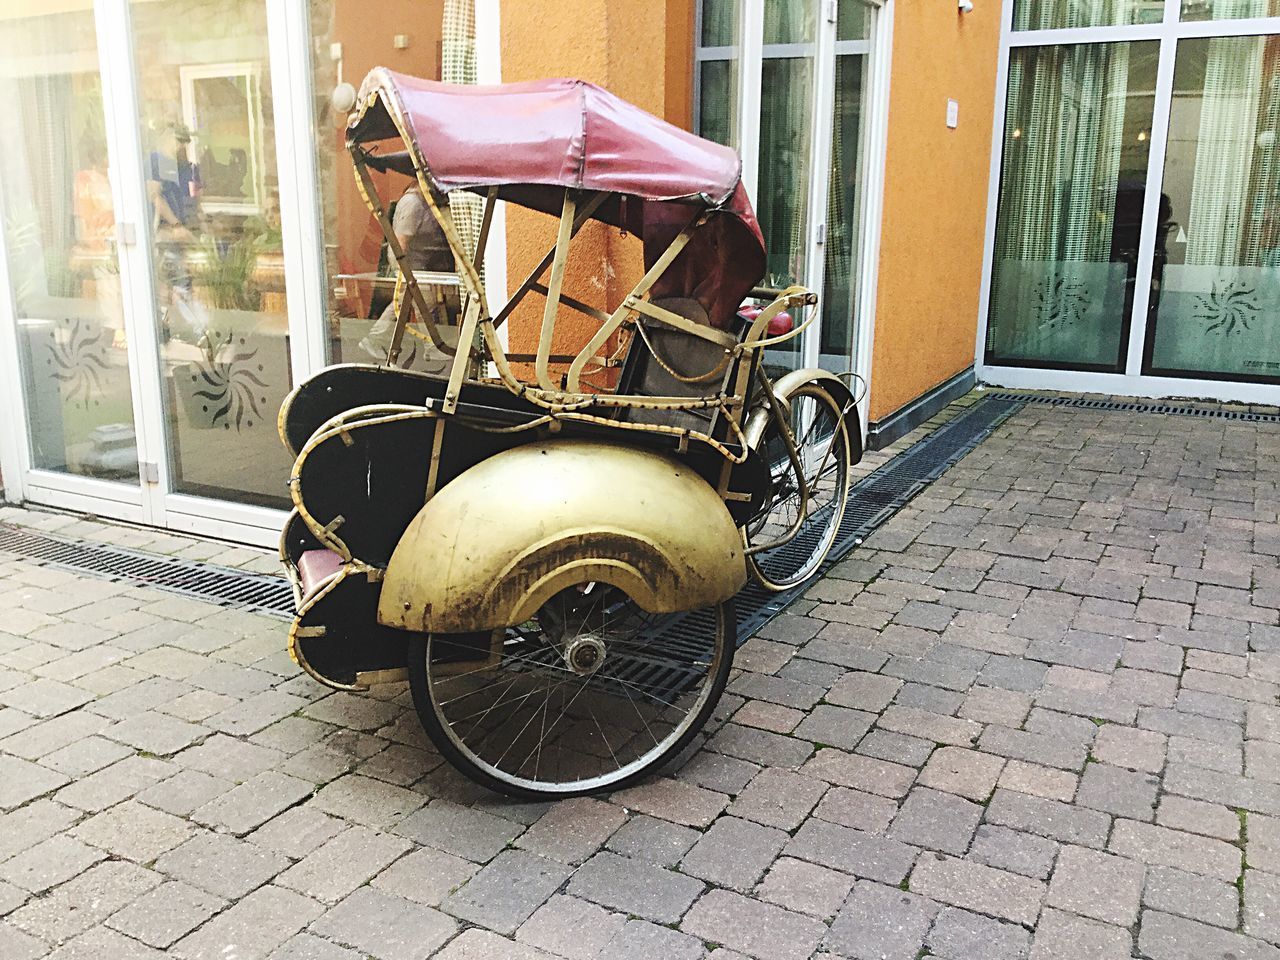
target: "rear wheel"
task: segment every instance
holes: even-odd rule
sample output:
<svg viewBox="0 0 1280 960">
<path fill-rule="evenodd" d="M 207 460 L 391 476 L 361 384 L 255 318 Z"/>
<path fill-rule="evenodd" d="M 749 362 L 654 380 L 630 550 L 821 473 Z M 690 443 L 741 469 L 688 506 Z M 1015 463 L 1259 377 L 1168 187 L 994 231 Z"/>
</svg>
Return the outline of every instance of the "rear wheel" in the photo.
<svg viewBox="0 0 1280 960">
<path fill-rule="evenodd" d="M 735 628 L 731 602 L 676 615 L 652 615 L 640 609 L 623 591 L 598 581 L 561 590 L 527 622 L 493 634 L 425 635 L 410 640 L 408 665 L 413 701 L 426 732 L 447 759 L 476 782 L 512 796 L 543 799 L 618 790 L 656 769 L 685 747 L 710 716 L 725 686 L 733 657 Z"/>
<path fill-rule="evenodd" d="M 804 383 L 787 398 L 789 422 L 809 493 L 800 530 L 793 539 L 749 556 L 752 573 L 767 590 L 781 591 L 801 583 L 815 573 L 833 545 L 846 507 L 849 493 L 850 453 L 848 435 L 838 401 L 818 383 Z M 770 468 L 770 489 L 763 507 L 747 525 L 747 543 L 754 545 L 781 539 L 793 526 L 801 513 L 801 489 L 783 437 L 772 420 L 760 440 L 759 448 Z"/>
</svg>

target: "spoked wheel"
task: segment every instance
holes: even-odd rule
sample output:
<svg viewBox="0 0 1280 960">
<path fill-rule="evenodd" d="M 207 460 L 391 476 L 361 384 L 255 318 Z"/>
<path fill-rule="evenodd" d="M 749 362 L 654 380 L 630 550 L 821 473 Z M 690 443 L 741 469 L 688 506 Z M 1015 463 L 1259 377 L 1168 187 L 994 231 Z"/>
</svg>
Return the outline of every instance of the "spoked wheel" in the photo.
<svg viewBox="0 0 1280 960">
<path fill-rule="evenodd" d="M 848 500 L 850 459 L 848 435 L 837 400 L 818 384 L 808 382 L 789 395 L 790 425 L 804 470 L 809 496 L 801 529 L 792 540 L 748 557 L 754 576 L 768 590 L 781 591 L 801 583 L 816 571 L 833 545 Z M 760 448 L 771 470 L 770 492 L 760 512 L 747 524 L 747 540 L 752 545 L 780 539 L 792 528 L 801 512 L 801 491 L 783 438 L 772 422 L 762 437 Z"/>
<path fill-rule="evenodd" d="M 727 681 L 734 649 L 735 625 L 731 602 L 676 615 L 652 615 L 640 609 L 623 591 L 598 581 L 573 586 L 555 595 L 531 620 L 496 634 L 428 635 L 411 640 L 408 665 L 413 701 L 426 731 L 447 760 L 481 784 L 515 797 L 548 799 L 619 789 L 648 774 L 683 749 L 711 715 Z"/>
</svg>

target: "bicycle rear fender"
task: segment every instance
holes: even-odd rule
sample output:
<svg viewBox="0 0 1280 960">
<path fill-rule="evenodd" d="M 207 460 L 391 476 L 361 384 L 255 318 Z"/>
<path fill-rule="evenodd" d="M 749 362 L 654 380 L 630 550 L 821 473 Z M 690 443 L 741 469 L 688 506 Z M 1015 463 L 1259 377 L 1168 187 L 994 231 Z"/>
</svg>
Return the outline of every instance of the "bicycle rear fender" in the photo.
<svg viewBox="0 0 1280 960">
<path fill-rule="evenodd" d="M 815 383 L 827 391 L 846 412 L 845 424 L 850 444 L 851 463 L 856 463 L 861 460 L 864 445 L 861 424 L 854 395 L 845 381 L 832 372 L 819 368 L 802 368 L 788 373 L 773 382 L 774 393 L 785 401 L 799 387 L 808 383 Z M 744 429 L 749 446 L 756 449 L 769 421 L 769 411 L 763 405 L 752 412 Z"/>
<path fill-rule="evenodd" d="M 387 626 L 421 632 L 458 633 L 501 628 L 523 622 L 559 590 L 591 581 L 607 582 L 627 592 L 645 611 L 667 613 L 713 605 L 732 598 L 747 581 L 741 535 L 716 490 L 690 468 L 656 452 L 592 440 L 559 439 L 520 446 L 497 454 L 472 467 L 441 489 L 414 518 L 396 547 L 387 567 L 378 608 L 378 621 Z"/>
</svg>

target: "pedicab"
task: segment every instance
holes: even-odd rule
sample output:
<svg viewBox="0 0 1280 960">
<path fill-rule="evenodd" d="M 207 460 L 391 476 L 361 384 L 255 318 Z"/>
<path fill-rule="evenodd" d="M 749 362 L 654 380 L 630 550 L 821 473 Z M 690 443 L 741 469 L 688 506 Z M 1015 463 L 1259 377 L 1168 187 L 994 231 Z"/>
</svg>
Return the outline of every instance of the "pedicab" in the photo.
<svg viewBox="0 0 1280 960">
<path fill-rule="evenodd" d="M 395 327 L 384 362 L 334 364 L 294 388 L 281 407 L 279 433 L 295 459 L 289 485 L 295 506 L 281 537 L 281 556 L 298 604 L 288 648 L 303 671 L 339 691 L 406 677 L 421 724 L 441 754 L 466 775 L 494 790 L 525 798 L 563 797 L 619 789 L 661 767 L 688 746 L 712 714 L 729 677 L 736 643 L 734 598 L 752 576 L 769 591 L 790 588 L 813 574 L 831 547 L 848 498 L 849 469 L 863 451 L 855 398 L 843 378 L 817 368 L 777 373 L 764 354 L 800 336 L 816 315 L 816 296 L 801 287 L 761 288 L 766 252 L 734 151 L 677 128 L 589 83 L 565 79 L 478 87 L 449 85 L 375 68 L 364 81 L 346 130 L 357 181 L 396 264 Z M 390 170 L 412 178 L 448 241 L 458 267 L 452 308 L 410 269 L 374 180 Z M 554 242 L 503 305 L 490 304 L 480 270 L 498 202 L 554 217 Z M 564 280 L 581 231 L 594 220 L 596 258 L 600 231 L 633 237 L 643 250 L 639 280 L 604 308 L 569 295 Z M 503 324 L 529 302 L 538 339 L 531 355 L 507 351 Z M 476 243 L 464 244 L 449 199 L 463 191 L 484 199 Z M 446 361 L 434 375 L 398 365 L 406 334 Z M 589 327 L 565 354 L 556 324 L 567 311 L 585 317 Z"/>
</svg>

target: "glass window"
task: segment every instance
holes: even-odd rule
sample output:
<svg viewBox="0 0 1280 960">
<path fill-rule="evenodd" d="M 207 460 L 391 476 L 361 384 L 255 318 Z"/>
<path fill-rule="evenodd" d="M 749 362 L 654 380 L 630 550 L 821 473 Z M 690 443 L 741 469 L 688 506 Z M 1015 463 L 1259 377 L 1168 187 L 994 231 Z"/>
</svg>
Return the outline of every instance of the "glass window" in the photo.
<svg viewBox="0 0 1280 960">
<path fill-rule="evenodd" d="M 987 363 L 1102 370 L 1122 370 L 1132 297 L 1147 170 L 1158 44 L 1153 41 L 1018 48 L 1011 51 L 1006 119 L 987 343 Z"/>
<path fill-rule="evenodd" d="M 838 4 L 836 36 L 837 41 L 863 39 L 869 39 L 874 8 L 868 0 L 844 0 Z"/>
<path fill-rule="evenodd" d="M 138 481 L 138 465 L 102 96 L 93 16 L 89 0 L 59 4 L 60 12 L 46 14 L 49 5 L 29 0 L 12 0 L 0 25 L 0 91 L 11 127 L 0 161 L 6 245 L 29 421 L 28 428 L 33 467 L 105 479 Z"/>
<path fill-rule="evenodd" d="M 133 0 L 131 11 L 146 189 L 151 208 L 151 238 L 160 332 L 161 361 L 174 491 L 276 507 L 289 506 L 286 486 L 291 465 L 276 433 L 276 415 L 291 379 L 265 0 Z"/>
<path fill-rule="evenodd" d="M 778 44 L 809 43 L 813 41 L 816 33 L 818 4 L 812 0 L 765 0 L 763 12 L 764 21 L 763 36 L 763 44 Z"/>
<path fill-rule="evenodd" d="M 1152 291 L 1152 327 L 1147 342 L 1146 371 L 1158 374 L 1280 381 L 1280 260 L 1280 37 L 1244 37 L 1183 40 L 1178 43 Z"/>
<path fill-rule="evenodd" d="M 715 47 L 736 45 L 738 41 L 739 19 L 739 0 L 703 0 L 701 7 L 701 26 L 700 47 Z"/>
<path fill-rule="evenodd" d="M 1280 16 L 1280 0 L 1181 0 L 1181 18 L 1185 21 L 1194 21 L 1270 17 Z"/>
<path fill-rule="evenodd" d="M 740 21 L 738 0 L 706 0 L 701 6 L 701 47 L 706 48 L 698 60 L 698 92 L 696 126 L 701 136 L 735 148 L 739 143 L 737 130 Z"/>
<path fill-rule="evenodd" d="M 1158 23 L 1163 20 L 1165 0 L 1015 0 L 1013 18 L 1013 30 L 1033 30 Z"/>
<path fill-rule="evenodd" d="M 828 201 L 820 342 L 821 364 L 838 372 L 848 368 L 853 349 L 857 295 L 857 259 L 861 220 L 862 131 L 863 97 L 868 56 L 864 54 L 837 55 L 832 152 Z"/>
<path fill-rule="evenodd" d="M 425 0 L 415 6 L 410 47 L 398 51 L 392 39 L 404 31 L 403 10 L 393 5 L 369 4 L 360 0 L 317 0 L 311 3 L 316 105 L 316 140 L 323 236 L 329 282 L 328 345 L 331 362 L 384 362 L 394 326 L 393 298 L 397 271 L 382 233 L 359 192 L 353 166 L 344 145 L 346 116 L 331 107 L 331 96 L 340 79 L 357 87 L 370 69 L 381 64 L 411 75 L 457 82 L 474 82 L 474 23 L 471 4 L 452 0 Z M 404 211 L 401 241 L 425 254 L 416 261 L 427 296 L 439 293 L 450 306 L 451 316 L 457 320 L 456 279 L 451 276 L 443 284 L 429 285 L 425 274 L 453 274 L 455 265 L 437 225 L 415 198 Z M 412 323 L 403 341 L 400 366 L 439 373 L 447 371 L 447 360 L 427 342 L 421 324 Z M 416 189 L 414 180 L 393 172 L 371 174 L 380 197 L 392 217 L 406 191 Z M 455 193 L 453 215 L 460 232 L 474 243 L 484 200 Z"/>
</svg>

